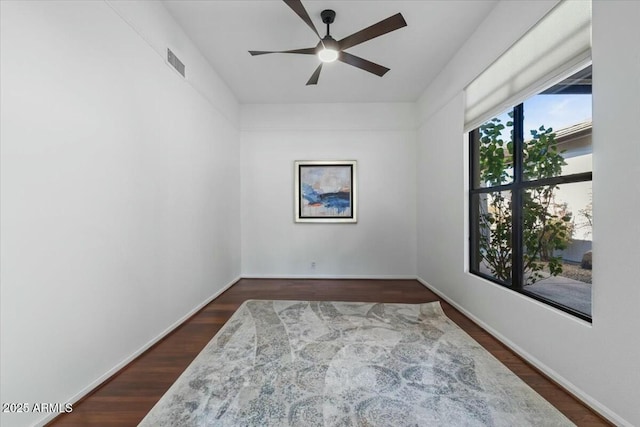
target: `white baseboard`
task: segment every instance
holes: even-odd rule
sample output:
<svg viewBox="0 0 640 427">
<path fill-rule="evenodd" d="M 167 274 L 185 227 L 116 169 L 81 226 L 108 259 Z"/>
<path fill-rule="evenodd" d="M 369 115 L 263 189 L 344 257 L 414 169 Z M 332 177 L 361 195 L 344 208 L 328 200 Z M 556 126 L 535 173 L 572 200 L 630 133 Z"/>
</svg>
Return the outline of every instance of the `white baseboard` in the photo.
<svg viewBox="0 0 640 427">
<path fill-rule="evenodd" d="M 435 287 L 419 277 L 415 277 L 419 282 L 455 308 L 523 359 L 542 372 L 584 404 L 603 417 L 618 426 L 633 427 L 630 423 L 589 395 L 545 364 L 524 350 L 507 338 L 451 299 L 441 291 Z"/>
<path fill-rule="evenodd" d="M 337 279 L 348 280 L 352 279 L 361 280 L 416 280 L 416 275 L 339 275 L 317 274 L 243 274 L 242 279 L 281 279 L 285 280 L 290 279 Z"/>
<path fill-rule="evenodd" d="M 65 402 L 75 404 L 128 364 L 141 355 L 155 344 L 161 340 L 192 316 L 236 283 L 242 277 L 238 276 L 208 298 L 199 304 L 167 328 L 162 332 L 104 374 L 95 380 L 75 395 Z M 42 426 L 49 422 L 59 415 L 58 413 L 52 413 L 39 421 L 34 425 Z"/>
</svg>

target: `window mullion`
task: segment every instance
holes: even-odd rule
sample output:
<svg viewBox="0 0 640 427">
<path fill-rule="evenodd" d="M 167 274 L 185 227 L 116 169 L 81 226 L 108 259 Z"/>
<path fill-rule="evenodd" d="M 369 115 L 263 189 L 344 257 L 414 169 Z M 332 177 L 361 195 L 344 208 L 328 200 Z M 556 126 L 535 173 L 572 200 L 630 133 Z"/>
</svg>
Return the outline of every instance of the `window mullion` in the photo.
<svg viewBox="0 0 640 427">
<path fill-rule="evenodd" d="M 513 167 L 514 171 L 513 176 L 512 205 L 512 286 L 520 291 L 523 287 L 523 229 L 522 225 L 523 211 L 522 185 L 523 179 L 524 121 L 523 104 L 518 104 L 513 111 L 513 139 L 514 145 L 513 152 Z"/>
<path fill-rule="evenodd" d="M 469 237 L 470 249 L 470 264 L 472 271 L 479 271 L 480 259 L 481 259 L 480 250 L 480 240 L 476 237 L 480 234 L 479 223 L 479 205 L 477 202 L 477 198 L 472 195 L 473 190 L 480 186 L 479 148 L 479 144 L 480 134 L 479 129 L 475 129 L 469 133 L 469 145 L 471 161 L 469 165 L 470 183 L 469 205 L 470 223 L 470 233 Z"/>
</svg>

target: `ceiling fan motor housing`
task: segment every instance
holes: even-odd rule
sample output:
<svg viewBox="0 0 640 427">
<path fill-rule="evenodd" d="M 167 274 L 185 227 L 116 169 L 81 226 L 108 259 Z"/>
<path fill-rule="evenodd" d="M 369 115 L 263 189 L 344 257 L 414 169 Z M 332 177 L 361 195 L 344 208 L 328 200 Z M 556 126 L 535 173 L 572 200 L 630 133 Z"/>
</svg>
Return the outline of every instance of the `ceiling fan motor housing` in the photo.
<svg viewBox="0 0 640 427">
<path fill-rule="evenodd" d="M 333 50 L 338 51 L 340 50 L 338 42 L 329 35 L 327 35 L 317 44 L 316 49 L 316 54 L 321 50 L 325 49 L 329 49 Z"/>
</svg>

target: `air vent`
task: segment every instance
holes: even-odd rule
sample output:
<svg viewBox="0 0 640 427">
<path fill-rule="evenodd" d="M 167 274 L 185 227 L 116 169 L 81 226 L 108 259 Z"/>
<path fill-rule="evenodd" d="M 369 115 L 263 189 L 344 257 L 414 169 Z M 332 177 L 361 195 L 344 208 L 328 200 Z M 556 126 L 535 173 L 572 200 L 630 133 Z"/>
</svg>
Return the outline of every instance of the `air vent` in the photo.
<svg viewBox="0 0 640 427">
<path fill-rule="evenodd" d="M 171 64 L 184 78 L 185 76 L 185 66 L 170 49 L 167 49 L 167 59 L 170 65 Z"/>
</svg>

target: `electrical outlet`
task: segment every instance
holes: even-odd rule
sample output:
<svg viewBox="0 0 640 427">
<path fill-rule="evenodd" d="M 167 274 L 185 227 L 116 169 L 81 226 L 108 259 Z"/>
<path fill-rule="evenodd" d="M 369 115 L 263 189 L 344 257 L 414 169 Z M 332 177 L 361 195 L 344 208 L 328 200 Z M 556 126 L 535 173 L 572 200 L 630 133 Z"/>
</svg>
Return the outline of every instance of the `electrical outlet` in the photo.
<svg viewBox="0 0 640 427">
<path fill-rule="evenodd" d="M 316 267 L 316 262 L 314 261 L 312 261 L 310 265 L 311 267 L 311 269 L 315 269 Z"/>
</svg>

